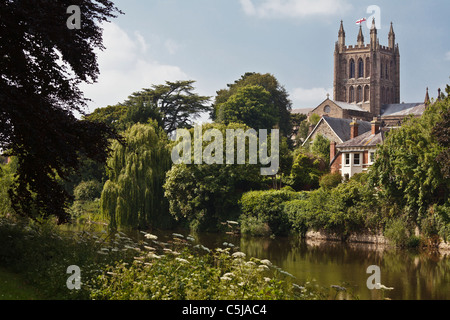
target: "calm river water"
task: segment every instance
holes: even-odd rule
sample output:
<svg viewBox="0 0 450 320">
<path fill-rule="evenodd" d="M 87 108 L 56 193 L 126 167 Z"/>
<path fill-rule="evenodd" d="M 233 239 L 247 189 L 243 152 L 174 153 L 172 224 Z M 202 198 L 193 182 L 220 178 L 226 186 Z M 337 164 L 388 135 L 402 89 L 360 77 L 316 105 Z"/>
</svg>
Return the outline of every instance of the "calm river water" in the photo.
<svg viewBox="0 0 450 320">
<path fill-rule="evenodd" d="M 392 249 L 368 244 L 346 244 L 338 242 L 301 240 L 295 237 L 281 238 L 247 238 L 223 234 L 200 234 L 196 236 L 198 242 L 210 248 L 224 247 L 223 243 L 231 243 L 249 256 L 264 259 L 268 259 L 274 264 L 296 277 L 298 285 L 314 279 L 319 286 L 326 286 L 337 285 L 352 289 L 354 294 L 360 299 L 365 300 L 388 298 L 395 300 L 450 300 L 450 256 L 436 253 L 401 250 Z M 366 274 L 367 268 L 372 265 L 379 266 L 381 271 L 381 283 L 387 287 L 394 287 L 391 291 L 373 290 L 368 290 L 366 283 L 371 274 Z"/>
</svg>

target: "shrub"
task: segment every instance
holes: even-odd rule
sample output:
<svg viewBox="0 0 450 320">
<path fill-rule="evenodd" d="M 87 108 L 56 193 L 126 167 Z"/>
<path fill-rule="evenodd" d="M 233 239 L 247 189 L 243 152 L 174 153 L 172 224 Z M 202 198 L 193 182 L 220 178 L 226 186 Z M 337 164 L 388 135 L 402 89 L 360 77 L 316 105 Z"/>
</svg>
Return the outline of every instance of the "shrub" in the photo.
<svg viewBox="0 0 450 320">
<path fill-rule="evenodd" d="M 332 189 L 338 186 L 342 181 L 343 180 L 341 174 L 339 173 L 328 173 L 330 174 L 326 174 L 321 177 L 319 183 L 320 187 L 327 189 Z"/>
<path fill-rule="evenodd" d="M 261 226 L 265 224 L 270 228 L 270 232 L 276 235 L 288 234 L 290 227 L 289 220 L 284 211 L 284 202 L 303 198 L 303 194 L 285 190 L 271 190 L 269 191 L 252 191 L 244 194 L 239 202 L 241 210 L 241 229 L 251 234 L 251 230 L 261 230 Z M 252 226 L 248 225 L 251 223 L 255 223 L 258 225 Z M 253 219 L 249 219 L 248 217 L 253 217 Z"/>
<path fill-rule="evenodd" d="M 410 229 L 406 221 L 402 219 L 394 219 L 387 224 L 384 234 L 389 241 L 395 246 L 400 247 L 407 247 L 410 239 L 411 234 Z"/>
<path fill-rule="evenodd" d="M 101 183 L 95 180 L 90 180 L 92 181 L 84 181 L 77 185 L 74 190 L 74 194 L 75 200 L 80 201 L 92 201 L 96 199 L 100 198 L 103 186 L 102 187 Z"/>
<path fill-rule="evenodd" d="M 289 201 L 284 203 L 284 213 L 288 218 L 293 230 L 298 233 L 303 237 L 305 237 L 308 230 L 310 226 L 310 220 L 311 218 L 309 212 L 305 210 L 308 206 L 308 200 L 295 200 Z"/>
</svg>

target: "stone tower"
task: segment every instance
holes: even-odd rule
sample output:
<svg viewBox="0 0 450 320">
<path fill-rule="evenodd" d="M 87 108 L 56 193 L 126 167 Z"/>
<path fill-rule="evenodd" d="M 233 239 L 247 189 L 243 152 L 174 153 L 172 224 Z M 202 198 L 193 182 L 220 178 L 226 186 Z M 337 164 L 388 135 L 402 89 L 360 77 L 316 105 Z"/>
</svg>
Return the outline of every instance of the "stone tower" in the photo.
<svg viewBox="0 0 450 320">
<path fill-rule="evenodd" d="M 391 23 L 388 39 L 388 46 L 380 46 L 374 19 L 370 32 L 370 43 L 365 45 L 364 40 L 363 28 L 360 25 L 356 45 L 345 46 L 345 33 L 342 20 L 340 27 L 334 53 L 334 100 L 354 104 L 365 111 L 369 112 L 375 117 L 380 115 L 382 105 L 400 103 L 400 57 L 398 44 L 395 43 L 395 34 Z"/>
</svg>

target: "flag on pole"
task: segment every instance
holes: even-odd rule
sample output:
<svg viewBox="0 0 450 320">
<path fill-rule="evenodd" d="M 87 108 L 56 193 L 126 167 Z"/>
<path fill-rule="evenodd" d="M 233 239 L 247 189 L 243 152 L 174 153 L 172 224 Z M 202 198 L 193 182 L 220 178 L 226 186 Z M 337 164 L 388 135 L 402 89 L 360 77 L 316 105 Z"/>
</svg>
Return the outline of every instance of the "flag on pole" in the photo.
<svg viewBox="0 0 450 320">
<path fill-rule="evenodd" d="M 362 18 L 362 19 L 356 21 L 356 24 L 360 24 L 364 22 L 366 22 L 366 18 Z"/>
</svg>

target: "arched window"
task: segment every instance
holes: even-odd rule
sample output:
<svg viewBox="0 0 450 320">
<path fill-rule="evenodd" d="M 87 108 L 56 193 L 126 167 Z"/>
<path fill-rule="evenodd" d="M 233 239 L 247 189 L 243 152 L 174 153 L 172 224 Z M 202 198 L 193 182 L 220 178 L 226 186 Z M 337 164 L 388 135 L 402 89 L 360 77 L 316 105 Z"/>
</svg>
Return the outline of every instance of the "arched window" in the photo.
<svg viewBox="0 0 450 320">
<path fill-rule="evenodd" d="M 389 79 L 388 65 L 386 62 L 385 67 L 385 78 L 388 79 Z"/>
<path fill-rule="evenodd" d="M 366 85 L 364 89 L 364 101 L 370 101 L 370 90 L 368 85 Z"/>
<path fill-rule="evenodd" d="M 349 92 L 349 103 L 353 103 L 355 100 L 355 96 L 354 87 L 350 87 Z"/>
<path fill-rule="evenodd" d="M 363 101 L 363 91 L 361 86 L 358 86 L 357 89 L 357 102 L 359 103 Z"/>
<path fill-rule="evenodd" d="M 344 60 L 343 62 L 342 69 L 343 67 L 342 71 L 344 75 L 344 78 L 348 78 L 347 62 L 347 60 Z"/>
<path fill-rule="evenodd" d="M 349 76 L 349 78 L 355 78 L 355 62 L 352 58 L 350 61 Z"/>
<path fill-rule="evenodd" d="M 394 78 L 393 76 L 394 74 L 394 64 L 392 60 L 390 62 L 390 72 L 391 80 L 395 79 Z"/>
<path fill-rule="evenodd" d="M 365 67 L 366 67 L 365 74 L 366 72 L 365 76 L 366 78 L 370 77 L 370 58 L 366 58 Z"/>
<path fill-rule="evenodd" d="M 380 72 L 381 70 L 380 74 L 381 80 L 384 76 L 384 65 L 382 61 L 381 64 L 381 68 Z"/>
<path fill-rule="evenodd" d="M 364 76 L 364 63 L 362 59 L 360 58 L 358 61 L 358 76 L 359 78 L 363 78 Z"/>
<path fill-rule="evenodd" d="M 330 113 L 331 111 L 331 109 L 329 105 L 326 105 L 324 108 L 324 112 L 326 113 Z"/>
</svg>

